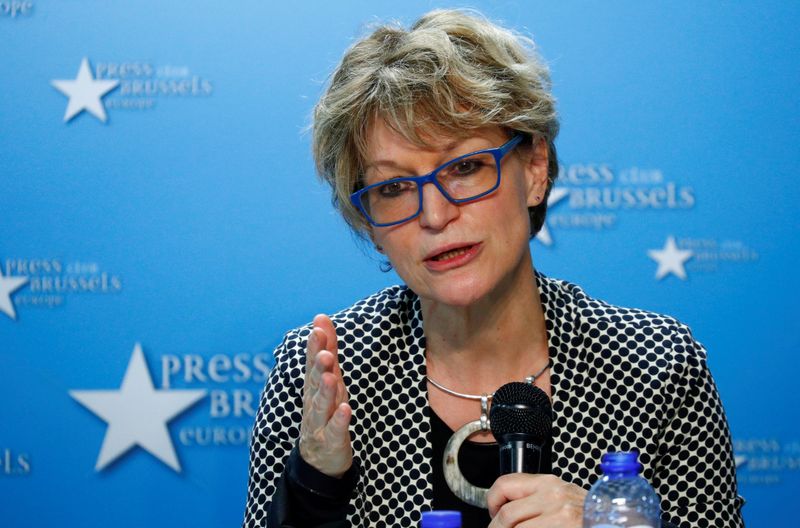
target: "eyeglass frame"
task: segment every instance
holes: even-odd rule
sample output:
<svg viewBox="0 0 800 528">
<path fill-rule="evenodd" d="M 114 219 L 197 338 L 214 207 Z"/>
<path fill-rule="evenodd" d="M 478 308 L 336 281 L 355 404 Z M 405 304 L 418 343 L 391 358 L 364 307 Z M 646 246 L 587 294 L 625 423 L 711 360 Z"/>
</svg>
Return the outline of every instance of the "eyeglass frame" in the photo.
<svg viewBox="0 0 800 528">
<path fill-rule="evenodd" d="M 409 176 L 394 178 L 366 186 L 351 194 L 350 199 L 353 206 L 357 208 L 370 224 L 376 227 L 387 227 L 401 224 L 410 221 L 421 214 L 423 207 L 423 188 L 425 184 L 432 183 L 449 202 L 458 205 L 475 201 L 493 192 L 499 187 L 501 180 L 501 162 L 505 155 L 518 146 L 525 137 L 523 133 L 517 132 L 510 140 L 498 147 L 480 150 L 465 154 L 452 159 L 439 166 L 426 175 L 416 176 Z M 441 170 L 463 159 L 473 156 L 488 153 L 494 157 L 497 169 L 497 180 L 494 186 L 487 190 L 469 198 L 457 199 L 451 197 L 435 178 Z M 415 213 L 403 219 L 387 223 L 379 223 L 374 221 L 361 202 L 361 196 L 371 189 L 376 188 L 391 182 L 407 182 L 405 181 L 415 182 L 418 192 L 419 206 Z"/>
</svg>

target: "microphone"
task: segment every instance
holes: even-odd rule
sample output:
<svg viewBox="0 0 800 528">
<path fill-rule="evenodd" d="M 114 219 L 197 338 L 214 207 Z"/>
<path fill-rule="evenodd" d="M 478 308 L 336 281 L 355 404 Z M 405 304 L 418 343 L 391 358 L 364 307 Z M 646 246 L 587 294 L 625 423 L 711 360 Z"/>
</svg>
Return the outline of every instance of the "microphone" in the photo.
<svg viewBox="0 0 800 528">
<path fill-rule="evenodd" d="M 511 473 L 551 473 L 551 458 L 542 459 L 543 448 L 551 437 L 552 423 L 552 407 L 548 397 L 544 391 L 532 384 L 520 382 L 511 382 L 499 388 L 493 396 L 490 411 L 491 430 L 500 446 L 500 475 Z"/>
</svg>

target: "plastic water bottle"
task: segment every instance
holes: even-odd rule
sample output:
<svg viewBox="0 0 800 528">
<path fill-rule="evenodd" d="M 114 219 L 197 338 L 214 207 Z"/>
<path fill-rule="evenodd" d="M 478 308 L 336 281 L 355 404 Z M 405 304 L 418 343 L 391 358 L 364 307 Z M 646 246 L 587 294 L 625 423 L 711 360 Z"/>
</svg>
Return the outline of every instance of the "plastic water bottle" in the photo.
<svg viewBox="0 0 800 528">
<path fill-rule="evenodd" d="M 659 498 L 650 484 L 639 474 L 644 467 L 637 462 L 637 452 L 617 452 L 604 454 L 600 465 L 603 475 L 591 488 L 585 499 L 583 528 L 661 528 Z"/>
<path fill-rule="evenodd" d="M 422 513 L 421 528 L 461 528 L 461 512 L 457 511 L 430 511 Z"/>
</svg>

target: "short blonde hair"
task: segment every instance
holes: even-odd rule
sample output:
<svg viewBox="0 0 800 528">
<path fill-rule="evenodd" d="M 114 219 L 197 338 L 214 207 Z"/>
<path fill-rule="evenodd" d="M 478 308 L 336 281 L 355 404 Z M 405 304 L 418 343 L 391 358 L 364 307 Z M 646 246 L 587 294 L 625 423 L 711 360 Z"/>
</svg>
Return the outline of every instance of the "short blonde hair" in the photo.
<svg viewBox="0 0 800 528">
<path fill-rule="evenodd" d="M 377 119 L 383 119 L 387 125 L 412 142 L 421 145 L 434 133 L 443 133 L 455 137 L 465 137 L 471 130 L 492 125 L 527 134 L 534 140 L 547 142 L 549 157 L 547 193 L 539 206 L 529 208 L 532 238 L 544 224 L 547 196 L 559 171 L 554 142 L 559 126 L 548 69 L 536 53 L 531 39 L 497 25 L 475 12 L 459 10 L 435 10 L 424 15 L 407 30 L 396 24 L 382 25 L 348 49 L 313 112 L 313 152 L 318 173 L 332 187 L 332 201 L 355 232 L 362 236 L 369 234 L 369 224 L 350 202 L 350 195 L 361 187 L 369 126 Z"/>
</svg>

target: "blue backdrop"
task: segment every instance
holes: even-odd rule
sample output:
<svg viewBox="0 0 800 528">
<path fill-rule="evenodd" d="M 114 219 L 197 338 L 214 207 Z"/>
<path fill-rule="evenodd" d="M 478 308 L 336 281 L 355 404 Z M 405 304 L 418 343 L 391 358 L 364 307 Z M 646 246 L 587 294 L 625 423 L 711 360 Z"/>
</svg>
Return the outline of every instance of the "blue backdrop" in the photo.
<svg viewBox="0 0 800 528">
<path fill-rule="evenodd" d="M 318 311 L 332 312 L 398 279 L 380 272 L 377 256 L 360 249 L 329 204 L 328 192 L 315 179 L 305 126 L 326 77 L 346 47 L 373 21 L 397 18 L 407 23 L 437 5 L 429 2 L 292 2 L 1 0 L 0 29 L 5 44 L 0 60 L 0 410 L 0 522 L 5 526 L 235 526 L 241 521 L 246 491 L 248 433 L 273 348 L 287 329 L 306 323 Z M 615 303 L 669 313 L 690 324 L 705 346 L 731 423 L 748 526 L 793 525 L 800 456 L 798 418 L 796 309 L 798 245 L 798 81 L 799 10 L 797 2 L 692 3 L 474 2 L 472 3 L 491 17 L 533 35 L 551 67 L 562 120 L 558 146 L 563 169 L 543 235 L 531 244 L 536 264 L 545 274 L 577 282 L 592 295 Z"/>
</svg>

